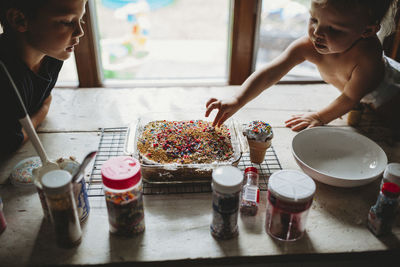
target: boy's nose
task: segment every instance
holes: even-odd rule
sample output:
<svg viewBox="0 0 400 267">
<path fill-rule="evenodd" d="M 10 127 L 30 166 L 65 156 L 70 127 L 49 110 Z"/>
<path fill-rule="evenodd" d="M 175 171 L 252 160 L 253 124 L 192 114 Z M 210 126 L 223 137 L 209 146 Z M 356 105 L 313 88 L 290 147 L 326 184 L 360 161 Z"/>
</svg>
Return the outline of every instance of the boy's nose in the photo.
<svg viewBox="0 0 400 267">
<path fill-rule="evenodd" d="M 314 30 L 314 36 L 321 38 L 325 35 L 324 34 L 321 28 L 322 27 L 316 27 Z"/>
<path fill-rule="evenodd" d="M 76 30 L 74 36 L 79 38 L 83 36 L 84 35 L 84 31 L 82 26 L 83 25 L 79 23 L 76 28 Z"/>
</svg>

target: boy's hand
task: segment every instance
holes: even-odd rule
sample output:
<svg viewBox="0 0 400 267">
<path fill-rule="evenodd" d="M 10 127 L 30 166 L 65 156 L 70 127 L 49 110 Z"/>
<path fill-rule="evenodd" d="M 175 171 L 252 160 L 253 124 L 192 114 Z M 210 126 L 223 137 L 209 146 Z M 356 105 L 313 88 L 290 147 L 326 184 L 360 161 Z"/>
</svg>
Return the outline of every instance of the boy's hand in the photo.
<svg viewBox="0 0 400 267">
<path fill-rule="evenodd" d="M 285 121 L 285 126 L 290 128 L 294 131 L 299 131 L 306 128 L 310 128 L 324 125 L 318 113 L 310 113 L 312 114 L 303 115 L 305 114 L 297 115 L 293 115 L 291 119 Z"/>
<path fill-rule="evenodd" d="M 232 98 L 227 100 L 219 100 L 215 98 L 212 98 L 207 101 L 206 105 L 207 111 L 206 109 L 205 117 L 209 116 L 212 110 L 217 109 L 218 109 L 218 112 L 214 120 L 212 125 L 213 127 L 217 126 L 219 127 L 240 108 L 238 101 L 236 98 Z"/>
</svg>

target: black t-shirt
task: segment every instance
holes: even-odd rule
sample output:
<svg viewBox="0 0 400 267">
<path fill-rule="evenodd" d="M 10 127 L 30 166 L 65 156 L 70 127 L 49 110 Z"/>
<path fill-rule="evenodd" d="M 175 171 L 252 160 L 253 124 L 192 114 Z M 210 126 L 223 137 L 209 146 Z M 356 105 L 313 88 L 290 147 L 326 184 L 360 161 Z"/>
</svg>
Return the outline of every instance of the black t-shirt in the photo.
<svg viewBox="0 0 400 267">
<path fill-rule="evenodd" d="M 0 59 L 6 66 L 23 100 L 28 113 L 31 116 L 37 112 L 41 107 L 44 101 L 50 94 L 56 82 L 63 63 L 64 62 L 47 56 L 44 59 L 39 73 L 37 74 L 31 71 L 15 52 L 15 45 L 7 35 L 1 33 L 0 38 Z M 3 69 L 0 66 L 0 158 L 10 154 L 19 148 L 23 140 L 22 128 L 18 120 L 24 117 L 24 113 L 19 104 L 17 96 Z"/>
</svg>

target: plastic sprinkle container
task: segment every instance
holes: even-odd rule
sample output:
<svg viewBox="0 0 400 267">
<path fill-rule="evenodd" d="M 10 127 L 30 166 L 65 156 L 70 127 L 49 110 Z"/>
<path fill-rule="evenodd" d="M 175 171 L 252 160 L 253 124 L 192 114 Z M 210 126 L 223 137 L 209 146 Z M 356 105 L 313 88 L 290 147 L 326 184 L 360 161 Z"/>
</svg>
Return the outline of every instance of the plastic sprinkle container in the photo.
<svg viewBox="0 0 400 267">
<path fill-rule="evenodd" d="M 306 222 L 309 210 L 311 206 L 316 187 L 315 183 L 308 175 L 296 170 L 282 170 L 274 173 L 270 176 L 268 184 L 266 220 L 265 224 L 266 232 L 273 237 L 279 240 L 290 241 L 294 241 L 300 239 L 304 234 Z"/>
<path fill-rule="evenodd" d="M 75 200 L 73 189 L 71 182 L 72 176 L 68 171 L 62 170 L 53 170 L 43 175 L 42 180 L 43 190 L 49 209 L 56 237 L 57 243 L 60 247 L 69 248 L 79 245 L 81 243 L 82 233 Z"/>
<path fill-rule="evenodd" d="M 389 163 L 385 169 L 381 183 L 381 189 L 383 185 L 383 184 L 387 182 L 391 182 L 397 184 L 399 187 L 400 185 L 400 163 Z"/>
<path fill-rule="evenodd" d="M 142 188 L 142 182 L 139 162 L 134 158 L 126 156 L 117 157 L 111 158 L 104 163 L 101 168 L 102 179 L 108 214 L 110 232 L 117 235 L 130 236 L 143 232 L 145 229 L 143 201 Z"/>
<path fill-rule="evenodd" d="M 79 218 L 82 224 L 87 218 L 90 212 L 90 208 L 87 191 L 85 179 L 83 175 L 80 179 L 73 184 L 73 189 Z M 35 182 L 36 187 L 42 207 L 43 212 L 45 220 L 50 220 L 49 208 L 45 199 L 43 188 L 41 181 L 41 177 L 39 177 L 36 173 L 36 177 L 34 170 Z M 69 158 L 61 158 L 57 160 L 57 164 L 59 165 L 60 169 L 67 171 L 73 176 L 79 169 L 80 164 L 76 161 Z"/>
<path fill-rule="evenodd" d="M 238 228 L 237 224 L 240 198 L 240 194 L 242 187 L 243 176 L 241 171 L 237 168 L 232 166 L 223 166 L 214 170 L 212 174 L 212 201 L 213 215 L 210 227 L 211 234 L 218 239 L 229 239 L 238 235 Z"/>
</svg>

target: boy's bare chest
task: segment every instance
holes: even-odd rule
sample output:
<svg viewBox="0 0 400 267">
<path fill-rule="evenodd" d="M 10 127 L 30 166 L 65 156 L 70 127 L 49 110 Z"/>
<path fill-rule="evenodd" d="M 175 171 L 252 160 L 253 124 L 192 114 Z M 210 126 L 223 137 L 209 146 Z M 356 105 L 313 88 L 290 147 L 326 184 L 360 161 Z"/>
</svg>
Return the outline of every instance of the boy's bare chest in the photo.
<svg viewBox="0 0 400 267">
<path fill-rule="evenodd" d="M 339 89 L 343 89 L 345 85 L 350 79 L 353 71 L 356 65 L 353 61 L 346 60 L 343 58 L 331 58 L 327 57 L 322 59 L 316 64 L 322 78 L 326 82 L 333 85 Z"/>
</svg>

